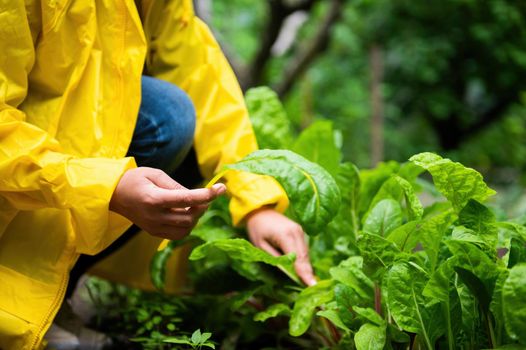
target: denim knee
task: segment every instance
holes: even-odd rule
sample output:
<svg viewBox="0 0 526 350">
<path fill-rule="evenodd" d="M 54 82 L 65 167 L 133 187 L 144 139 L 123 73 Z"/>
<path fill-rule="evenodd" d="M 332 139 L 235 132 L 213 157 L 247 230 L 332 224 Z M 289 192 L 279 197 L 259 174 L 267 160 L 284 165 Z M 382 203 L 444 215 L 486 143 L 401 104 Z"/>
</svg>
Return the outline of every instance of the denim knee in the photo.
<svg viewBox="0 0 526 350">
<path fill-rule="evenodd" d="M 142 96 L 138 118 L 133 137 L 128 154 L 134 156 L 139 166 L 149 166 L 158 168 L 168 172 L 174 171 L 187 154 L 192 145 L 196 123 L 195 110 L 192 102 L 185 92 L 173 84 L 152 77 L 142 76 Z"/>
</svg>

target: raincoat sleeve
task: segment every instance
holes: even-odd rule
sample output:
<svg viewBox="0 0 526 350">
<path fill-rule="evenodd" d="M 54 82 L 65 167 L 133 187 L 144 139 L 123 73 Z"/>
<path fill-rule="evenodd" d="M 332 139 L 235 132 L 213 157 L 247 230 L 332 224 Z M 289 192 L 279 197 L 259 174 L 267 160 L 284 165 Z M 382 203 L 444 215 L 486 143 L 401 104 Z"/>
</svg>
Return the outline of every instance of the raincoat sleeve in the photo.
<svg viewBox="0 0 526 350">
<path fill-rule="evenodd" d="M 135 166 L 133 159 L 118 159 L 96 158 L 80 159 L 64 153 L 59 143 L 43 130 L 28 122 L 26 114 L 19 108 L 27 95 L 28 87 L 28 76 L 34 63 L 34 41 L 38 31 L 30 26 L 23 1 L 12 1 L 4 13 L 11 13 L 2 17 L 0 28 L 0 78 L 0 193 L 1 201 L 12 213 L 21 210 L 35 210 L 41 208 L 52 208 L 65 209 L 70 212 L 71 224 L 75 229 L 77 249 L 79 253 L 93 254 L 101 250 L 110 243 L 130 225 L 128 221 L 109 210 L 109 200 L 122 174 L 128 169 Z M 3 231 L 0 227 L 0 237 Z"/>
<path fill-rule="evenodd" d="M 147 60 L 147 73 L 175 84 L 187 92 L 195 105 L 197 119 L 194 143 L 200 169 L 205 178 L 209 178 L 226 164 L 235 162 L 258 148 L 241 91 L 234 74 L 207 26 L 194 14 L 191 0 L 171 0 L 163 7 L 156 4 L 163 2 L 153 1 L 143 20 L 147 39 L 149 43 L 149 52 Z M 288 205 L 287 196 L 277 181 L 270 177 L 241 172 L 229 172 L 225 177 L 228 190 L 231 196 L 230 210 L 234 224 L 239 224 L 248 213 L 263 206 L 272 206 L 279 211 L 284 212 Z"/>
</svg>

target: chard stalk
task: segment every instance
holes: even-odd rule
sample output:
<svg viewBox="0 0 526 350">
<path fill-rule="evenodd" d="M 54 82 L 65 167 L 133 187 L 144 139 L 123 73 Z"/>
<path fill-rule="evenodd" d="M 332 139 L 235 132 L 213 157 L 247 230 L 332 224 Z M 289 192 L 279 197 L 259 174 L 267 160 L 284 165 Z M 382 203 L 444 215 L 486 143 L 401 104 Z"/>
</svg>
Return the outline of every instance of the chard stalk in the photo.
<svg viewBox="0 0 526 350">
<path fill-rule="evenodd" d="M 381 300 L 381 290 L 379 285 L 376 281 L 374 287 L 375 310 L 379 315 L 383 317 L 382 313 Z"/>
<path fill-rule="evenodd" d="M 483 310 L 483 316 L 485 321 L 489 336 L 489 347 L 490 349 L 494 349 L 496 344 L 495 337 L 492 320 L 490 315 L 489 312 L 484 312 Z"/>
</svg>

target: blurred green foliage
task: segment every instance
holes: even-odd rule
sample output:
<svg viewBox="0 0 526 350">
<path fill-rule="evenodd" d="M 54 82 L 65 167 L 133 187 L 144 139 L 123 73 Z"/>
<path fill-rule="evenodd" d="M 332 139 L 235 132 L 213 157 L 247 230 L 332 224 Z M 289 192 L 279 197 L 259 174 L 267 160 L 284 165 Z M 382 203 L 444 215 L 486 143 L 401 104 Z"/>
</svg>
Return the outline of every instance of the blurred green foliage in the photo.
<svg viewBox="0 0 526 350">
<path fill-rule="evenodd" d="M 302 129 L 318 118 L 330 119 L 342 133 L 344 158 L 362 166 L 370 166 L 370 83 L 369 50 L 374 44 L 381 47 L 384 60 L 383 76 L 385 159 L 404 161 L 412 154 L 423 151 L 436 151 L 495 176 L 495 180 L 507 183 L 515 181 L 526 169 L 526 2 L 507 0 L 435 0 L 420 2 L 405 0 L 357 0 L 346 2 L 341 18 L 333 27 L 330 45 L 313 63 L 284 99 L 285 108 L 295 128 Z M 249 63 L 257 50 L 267 16 L 267 2 L 242 0 L 213 1 L 211 24 L 224 47 L 241 62 Z M 271 86 L 279 81 L 299 46 L 311 39 L 329 5 L 329 1 L 318 1 L 309 13 L 309 18 L 300 29 L 292 47 L 280 56 L 273 56 L 266 66 L 263 84 Z"/>
</svg>

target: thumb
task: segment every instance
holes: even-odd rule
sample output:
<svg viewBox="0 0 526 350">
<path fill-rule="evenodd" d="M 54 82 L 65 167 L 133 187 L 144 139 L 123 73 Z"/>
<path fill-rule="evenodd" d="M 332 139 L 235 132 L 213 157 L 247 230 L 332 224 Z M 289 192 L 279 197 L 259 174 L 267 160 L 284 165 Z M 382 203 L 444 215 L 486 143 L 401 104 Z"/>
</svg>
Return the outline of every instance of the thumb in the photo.
<svg viewBox="0 0 526 350">
<path fill-rule="evenodd" d="M 174 189 L 187 189 L 177 182 L 168 175 L 163 171 L 158 169 L 151 169 L 155 171 L 153 171 L 148 173 L 146 176 L 153 184 L 161 188 L 173 190 Z"/>
</svg>

